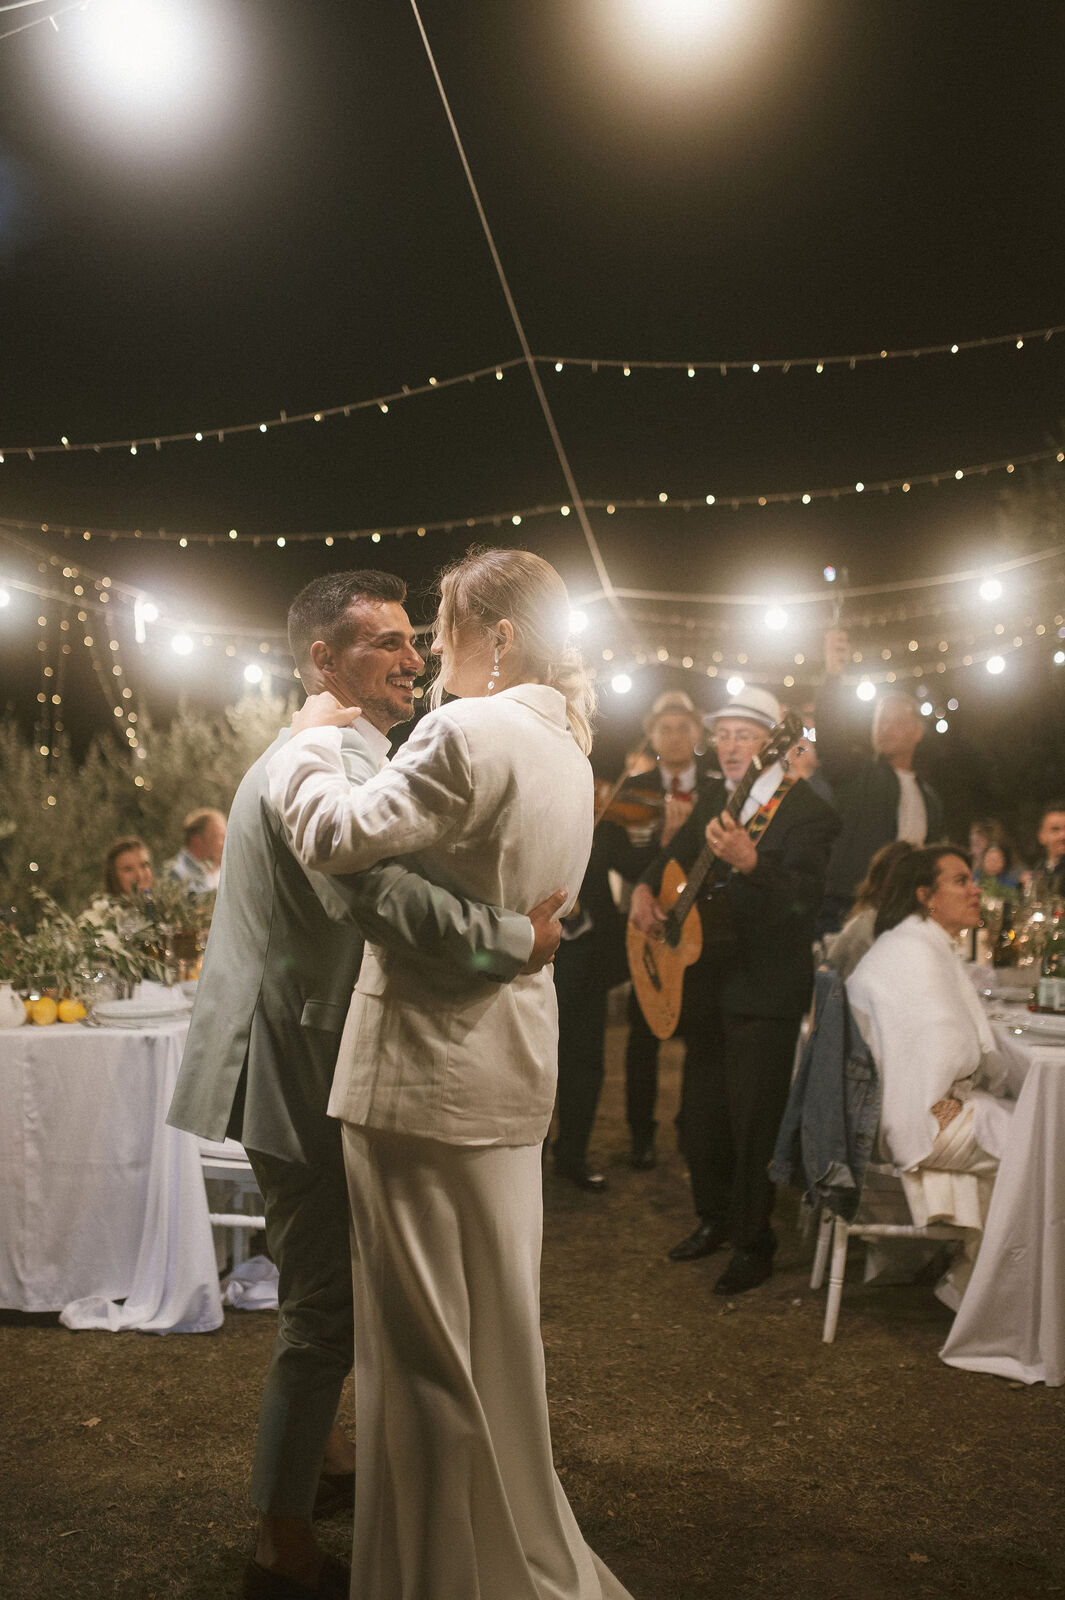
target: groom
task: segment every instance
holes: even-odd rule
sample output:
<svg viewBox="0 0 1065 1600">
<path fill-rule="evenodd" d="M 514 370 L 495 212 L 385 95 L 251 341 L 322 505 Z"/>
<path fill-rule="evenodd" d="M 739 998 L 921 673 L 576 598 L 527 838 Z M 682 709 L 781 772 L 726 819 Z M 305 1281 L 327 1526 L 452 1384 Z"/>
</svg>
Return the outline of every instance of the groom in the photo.
<svg viewBox="0 0 1065 1600">
<path fill-rule="evenodd" d="M 393 862 L 351 878 L 329 878 L 303 869 L 292 854 L 269 794 L 264 767 L 287 728 L 242 779 L 230 812 L 219 891 L 183 1062 L 167 1120 L 205 1138 L 241 1140 L 264 1198 L 268 1247 L 279 1272 L 279 1327 L 261 1402 L 251 1496 L 260 1513 L 257 1547 L 244 1573 L 244 1600 L 307 1600 L 311 1596 L 348 1596 L 348 1570 L 323 1553 L 314 1536 L 311 1519 L 319 1486 L 351 1495 L 354 1451 L 335 1421 L 342 1384 L 353 1362 L 353 1321 L 347 1195 L 339 1123 L 325 1115 L 331 1078 L 365 937 L 386 945 L 413 945 L 442 970 L 471 971 L 502 982 L 545 965 L 558 945 L 560 892 L 526 917 L 457 899 Z M 358 571 L 331 574 L 307 585 L 293 601 L 288 618 L 290 646 L 306 692 L 331 691 L 343 703 L 360 705 L 364 714 L 343 737 L 345 766 L 352 783 L 363 783 L 385 763 L 389 729 L 414 715 L 414 680 L 424 667 L 405 608 L 406 586 L 390 573 Z"/>
</svg>

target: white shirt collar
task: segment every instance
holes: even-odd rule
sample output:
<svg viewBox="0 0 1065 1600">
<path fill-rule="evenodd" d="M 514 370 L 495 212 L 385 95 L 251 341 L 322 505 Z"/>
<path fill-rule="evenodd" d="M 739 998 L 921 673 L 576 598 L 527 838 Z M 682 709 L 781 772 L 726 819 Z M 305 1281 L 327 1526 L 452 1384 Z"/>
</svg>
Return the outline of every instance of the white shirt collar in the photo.
<svg viewBox="0 0 1065 1600">
<path fill-rule="evenodd" d="M 693 760 L 686 768 L 677 773 L 671 773 L 663 766 L 659 764 L 658 771 L 664 792 L 669 792 L 672 787 L 672 781 L 674 777 L 679 778 L 679 786 L 682 792 L 689 793 L 695 791 L 697 780 L 697 768 Z"/>
<path fill-rule="evenodd" d="M 361 735 L 369 747 L 372 755 L 379 768 L 383 767 L 387 760 L 391 743 L 390 739 L 364 717 L 360 717 L 353 723 L 353 729 Z"/>
</svg>

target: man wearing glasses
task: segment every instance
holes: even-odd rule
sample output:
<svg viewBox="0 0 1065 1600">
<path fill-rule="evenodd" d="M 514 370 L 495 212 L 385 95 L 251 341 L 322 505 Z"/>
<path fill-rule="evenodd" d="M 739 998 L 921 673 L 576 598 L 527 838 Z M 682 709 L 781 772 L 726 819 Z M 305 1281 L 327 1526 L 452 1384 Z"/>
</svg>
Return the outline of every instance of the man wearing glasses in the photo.
<svg viewBox="0 0 1065 1600">
<path fill-rule="evenodd" d="M 703 929 L 703 953 L 686 974 L 684 991 L 688 1052 L 680 1122 L 682 1147 L 689 1169 L 698 1227 L 668 1253 L 674 1261 L 696 1260 L 730 1243 L 734 1254 L 713 1288 L 717 1295 L 734 1295 L 756 1287 L 770 1275 L 776 1240 L 770 1222 L 775 1192 L 766 1174 L 788 1093 L 796 1039 L 812 988 L 812 946 L 829 854 L 840 825 L 835 812 L 801 779 L 791 782 L 780 762 L 767 767 L 755 783 L 737 821 L 727 814 L 728 799 L 779 719 L 778 701 L 768 690 L 746 687 L 705 720 L 713 736 L 722 779 L 709 786 L 690 817 L 648 869 L 634 891 L 629 918 L 649 936 L 661 935 L 664 913 L 655 898 L 667 861 L 672 858 L 687 872 L 708 842 L 718 861 L 697 901 Z"/>
</svg>

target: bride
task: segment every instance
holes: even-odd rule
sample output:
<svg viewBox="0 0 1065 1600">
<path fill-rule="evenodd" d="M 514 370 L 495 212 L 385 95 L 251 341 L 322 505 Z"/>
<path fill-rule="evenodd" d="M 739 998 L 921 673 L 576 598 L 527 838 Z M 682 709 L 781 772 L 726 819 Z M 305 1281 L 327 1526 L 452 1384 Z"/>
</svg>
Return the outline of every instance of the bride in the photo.
<svg viewBox="0 0 1065 1600">
<path fill-rule="evenodd" d="M 342 1120 L 355 1258 L 357 1468 L 352 1595 L 369 1600 L 628 1600 L 627 1592 L 585 1544 L 553 1467 L 539 1323 L 539 1274 L 542 1226 L 541 1147 L 551 1117 L 556 1081 L 557 1011 L 551 973 L 520 976 L 507 986 L 473 978 L 464 988 L 408 955 L 367 947 L 340 1049 L 329 1111 Z M 563 583 L 551 565 L 526 551 L 489 550 L 472 554 L 443 574 L 432 650 L 441 660 L 431 711 L 388 767 L 361 789 L 350 788 L 341 763 L 339 729 L 356 715 L 328 695 L 312 696 L 294 719 L 295 735 L 270 762 L 271 792 L 305 866 L 332 873 L 356 872 L 385 857 L 401 856 L 433 883 L 486 902 L 525 912 L 561 885 L 579 886 L 592 842 L 593 790 L 589 763 L 591 691 L 577 654 L 567 649 L 569 604 Z"/>
</svg>

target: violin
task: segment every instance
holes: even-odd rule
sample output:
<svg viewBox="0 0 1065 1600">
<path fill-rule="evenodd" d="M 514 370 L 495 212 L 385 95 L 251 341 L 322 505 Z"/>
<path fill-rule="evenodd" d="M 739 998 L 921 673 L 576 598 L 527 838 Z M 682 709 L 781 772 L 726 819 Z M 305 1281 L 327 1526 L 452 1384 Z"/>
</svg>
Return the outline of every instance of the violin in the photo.
<svg viewBox="0 0 1065 1600">
<path fill-rule="evenodd" d="M 629 788 L 624 795 L 619 795 L 615 785 L 608 793 L 605 801 L 597 807 L 595 818 L 596 825 L 603 820 L 615 822 L 625 827 L 649 826 L 661 822 L 664 812 L 665 796 L 659 784 L 654 788 Z"/>
</svg>

